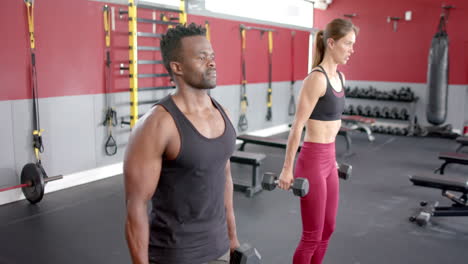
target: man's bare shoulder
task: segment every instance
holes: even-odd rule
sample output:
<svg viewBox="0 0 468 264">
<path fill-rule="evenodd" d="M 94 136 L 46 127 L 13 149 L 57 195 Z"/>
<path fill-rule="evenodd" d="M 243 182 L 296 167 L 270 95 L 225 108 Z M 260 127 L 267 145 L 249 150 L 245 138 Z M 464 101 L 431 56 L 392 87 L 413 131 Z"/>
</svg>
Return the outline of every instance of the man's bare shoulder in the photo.
<svg viewBox="0 0 468 264">
<path fill-rule="evenodd" d="M 140 118 L 137 123 L 134 129 L 135 132 L 140 131 L 144 131 L 157 133 L 160 135 L 159 133 L 169 134 L 174 132 L 177 129 L 174 121 L 170 113 L 161 105 L 158 105 L 153 107 Z"/>
</svg>

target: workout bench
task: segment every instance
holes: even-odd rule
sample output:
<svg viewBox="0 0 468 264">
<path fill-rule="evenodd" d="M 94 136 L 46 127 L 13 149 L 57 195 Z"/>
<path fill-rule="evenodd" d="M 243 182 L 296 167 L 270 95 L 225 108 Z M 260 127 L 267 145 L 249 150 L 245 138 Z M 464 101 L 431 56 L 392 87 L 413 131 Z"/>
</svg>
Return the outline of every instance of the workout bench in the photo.
<svg viewBox="0 0 468 264">
<path fill-rule="evenodd" d="M 262 153 L 256 153 L 239 151 L 235 151 L 229 160 L 233 163 L 245 164 L 252 166 L 252 176 L 251 181 L 248 185 L 237 178 L 233 176 L 233 180 L 234 188 L 238 189 L 245 192 L 248 197 L 252 197 L 256 193 L 262 190 L 260 182 L 262 180 L 257 178 L 261 175 L 260 170 L 260 166 L 262 162 L 266 157 L 266 155 Z"/>
<path fill-rule="evenodd" d="M 456 152 L 460 152 L 460 150 L 464 147 L 468 146 L 468 136 L 461 136 L 456 138 L 456 143 L 457 141 L 460 145 L 456 150 Z"/>
<path fill-rule="evenodd" d="M 421 202 L 422 208 L 418 215 L 410 217 L 410 222 L 416 222 L 418 225 L 423 226 L 427 224 L 431 217 L 436 217 L 441 216 L 445 217 L 452 216 L 468 216 L 468 206 L 467 202 L 468 184 L 468 180 L 465 178 L 445 175 L 443 176 L 435 174 L 419 174 L 409 176 L 410 181 L 416 186 L 420 186 L 425 187 L 441 189 L 442 191 L 442 195 L 455 203 L 451 206 L 438 206 L 438 202 L 428 206 L 426 202 Z M 458 197 L 448 191 L 453 191 L 462 193 L 461 197 Z"/>
<path fill-rule="evenodd" d="M 354 115 L 343 115 L 342 117 L 343 127 L 348 129 L 351 131 L 360 130 L 365 132 L 367 136 L 369 141 L 372 142 L 376 139 L 375 138 L 370 128 L 371 125 L 375 124 L 375 119 Z"/>
<path fill-rule="evenodd" d="M 264 137 L 249 135 L 243 135 L 237 136 L 237 139 L 242 141 L 242 143 L 238 150 L 244 151 L 245 145 L 249 143 L 252 144 L 260 145 L 278 148 L 286 149 L 287 145 L 287 139 L 283 139 L 270 137 Z M 346 143 L 346 153 L 351 153 L 351 148 L 352 144 L 351 139 L 349 135 L 350 129 L 343 127 L 339 129 L 338 135 L 345 137 Z M 301 148 L 302 142 L 301 142 L 298 148 L 298 153 Z"/>
<path fill-rule="evenodd" d="M 445 167 L 449 164 L 452 163 L 466 165 L 468 165 L 468 154 L 459 153 L 455 152 L 442 152 L 444 153 L 439 153 L 439 159 L 444 160 L 444 163 L 438 168 L 433 172 L 436 173 L 440 172 L 440 174 L 444 174 Z"/>
<path fill-rule="evenodd" d="M 264 137 L 249 135 L 241 135 L 236 137 L 238 138 L 236 139 L 243 141 L 240 147 L 239 146 L 239 150 L 243 151 L 247 143 L 272 147 L 286 149 L 287 143 L 287 139 L 283 139 L 270 137 Z M 302 143 L 301 143 L 298 149 L 298 151 L 300 151 Z"/>
</svg>

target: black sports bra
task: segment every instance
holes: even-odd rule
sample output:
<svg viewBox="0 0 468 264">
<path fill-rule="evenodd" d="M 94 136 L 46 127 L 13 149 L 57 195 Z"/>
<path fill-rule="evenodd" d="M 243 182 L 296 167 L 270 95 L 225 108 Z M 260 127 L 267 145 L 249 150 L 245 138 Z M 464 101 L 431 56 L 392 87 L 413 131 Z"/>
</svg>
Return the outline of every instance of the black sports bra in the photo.
<svg viewBox="0 0 468 264">
<path fill-rule="evenodd" d="M 337 72 L 341 81 L 342 88 L 340 92 L 336 92 L 333 88 L 325 71 L 322 66 L 318 65 L 318 69 L 313 70 L 312 72 L 316 71 L 321 72 L 326 76 L 327 81 L 326 94 L 320 97 L 309 119 L 313 119 L 317 120 L 326 121 L 340 120 L 344 110 L 345 102 L 344 85 L 341 73 L 338 70 Z"/>
</svg>

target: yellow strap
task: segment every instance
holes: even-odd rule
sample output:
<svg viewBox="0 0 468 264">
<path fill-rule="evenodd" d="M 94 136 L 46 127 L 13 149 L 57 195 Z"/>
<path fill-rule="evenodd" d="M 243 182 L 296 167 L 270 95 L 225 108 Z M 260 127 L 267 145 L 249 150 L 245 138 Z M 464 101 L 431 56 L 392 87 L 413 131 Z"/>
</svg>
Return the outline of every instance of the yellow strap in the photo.
<svg viewBox="0 0 468 264">
<path fill-rule="evenodd" d="M 166 21 L 170 21 L 170 19 L 164 14 L 162 14 L 162 20 L 168 22 Z M 171 28 L 173 28 L 173 25 L 168 25 L 168 29 Z"/>
<path fill-rule="evenodd" d="M 272 36 L 273 32 L 272 31 L 268 31 L 269 48 L 269 53 L 272 53 L 273 49 L 273 34 Z"/>
<path fill-rule="evenodd" d="M 245 29 L 242 28 L 241 30 L 242 42 L 242 49 L 245 50 L 246 46 L 246 34 Z"/>
<path fill-rule="evenodd" d="M 40 129 L 38 132 L 38 130 L 34 130 L 33 133 L 33 135 L 36 135 L 41 136 L 42 132 L 44 132 L 44 129 Z"/>
<path fill-rule="evenodd" d="M 241 113 L 246 113 L 247 109 L 247 102 L 244 100 L 242 100 L 241 103 Z"/>
<path fill-rule="evenodd" d="M 210 41 L 211 41 L 210 29 L 210 25 L 208 21 L 205 21 L 206 34 L 206 38 Z"/>
<path fill-rule="evenodd" d="M 38 148 L 34 148 L 34 150 L 37 161 L 40 161 L 41 159 L 39 154 L 40 152 Z"/>
<path fill-rule="evenodd" d="M 185 24 L 187 23 L 187 16 L 185 8 L 185 0 L 181 0 L 180 3 L 180 11 L 182 11 L 179 16 L 179 20 L 180 24 L 184 25 Z"/>
<path fill-rule="evenodd" d="M 34 8 L 33 1 L 29 0 L 25 0 L 25 3 L 27 8 L 28 22 L 30 39 L 30 43 L 31 49 L 35 49 L 35 45 L 34 28 Z"/>
<path fill-rule="evenodd" d="M 105 5 L 104 8 L 103 16 L 104 18 L 104 23 L 105 37 L 106 47 L 110 48 L 110 33 L 109 16 L 109 9 L 107 5 Z"/>
</svg>

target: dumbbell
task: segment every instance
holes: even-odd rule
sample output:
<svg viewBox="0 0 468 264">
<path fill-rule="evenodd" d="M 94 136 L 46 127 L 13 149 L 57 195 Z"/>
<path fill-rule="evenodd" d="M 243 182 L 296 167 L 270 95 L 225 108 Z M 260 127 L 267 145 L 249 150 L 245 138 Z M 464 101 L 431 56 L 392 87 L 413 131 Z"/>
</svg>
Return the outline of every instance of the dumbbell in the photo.
<svg viewBox="0 0 468 264">
<path fill-rule="evenodd" d="M 384 99 L 383 98 L 383 92 L 381 91 L 376 91 L 375 94 L 375 99 L 380 100 Z"/>
<path fill-rule="evenodd" d="M 401 129 L 398 127 L 393 127 L 392 130 L 391 134 L 396 135 L 401 135 Z"/>
<path fill-rule="evenodd" d="M 349 97 L 358 97 L 359 88 L 358 87 L 354 87 L 349 93 Z"/>
<path fill-rule="evenodd" d="M 408 120 L 409 118 L 409 114 L 407 109 L 406 108 L 402 108 L 400 111 L 399 116 L 400 119 L 404 120 Z"/>
<path fill-rule="evenodd" d="M 380 108 L 377 106 L 375 106 L 372 110 L 372 116 L 375 117 L 381 117 Z"/>
<path fill-rule="evenodd" d="M 351 91 L 351 87 L 350 86 L 346 86 L 345 89 L 345 96 L 347 96 L 348 97 Z"/>
<path fill-rule="evenodd" d="M 399 119 L 399 111 L 397 107 L 393 107 L 390 111 L 390 118 L 395 119 Z"/>
<path fill-rule="evenodd" d="M 390 100 L 393 100 L 398 101 L 399 99 L 399 95 L 397 90 L 396 89 L 392 89 L 390 93 Z"/>
<path fill-rule="evenodd" d="M 402 87 L 399 92 L 399 99 L 403 101 L 413 101 L 414 99 L 414 93 L 412 92 L 410 87 Z"/>
<path fill-rule="evenodd" d="M 348 106 L 344 108 L 343 113 L 345 115 L 349 115 L 349 104 Z"/>
<path fill-rule="evenodd" d="M 352 171 L 352 166 L 348 164 L 344 163 L 339 163 L 337 168 L 338 170 L 338 174 L 339 178 L 346 180 L 347 180 L 351 177 Z"/>
<path fill-rule="evenodd" d="M 389 108 L 385 106 L 386 107 L 383 107 L 381 111 L 382 117 L 386 118 L 390 118 L 390 110 Z"/>
<path fill-rule="evenodd" d="M 383 91 L 381 95 L 381 100 L 391 100 L 391 94 L 389 92 L 385 91 Z"/>
<path fill-rule="evenodd" d="M 381 133 L 388 134 L 389 134 L 390 128 L 391 127 L 386 126 L 382 126 L 381 131 Z"/>
<path fill-rule="evenodd" d="M 370 86 L 369 88 L 368 97 L 370 99 L 375 99 L 377 94 L 377 90 L 374 87 Z"/>
<path fill-rule="evenodd" d="M 257 250 L 257 249 L 253 247 L 248 244 L 242 244 L 241 246 L 237 248 L 231 253 L 230 260 L 230 264 L 260 264 L 261 262 L 261 256 Z"/>
<path fill-rule="evenodd" d="M 362 88 L 361 92 L 361 96 L 359 97 L 364 98 L 369 98 L 370 95 L 368 94 L 370 93 L 369 89 Z"/>
<path fill-rule="evenodd" d="M 290 189 L 294 194 L 296 196 L 303 197 L 308 194 L 309 188 L 309 183 L 307 179 L 303 178 L 295 178 L 290 188 Z M 268 172 L 264 174 L 262 182 L 262 188 L 265 190 L 271 191 L 275 189 L 277 187 L 278 183 L 278 175 L 274 173 Z"/>
<path fill-rule="evenodd" d="M 358 105 L 356 108 L 356 114 L 359 115 L 364 115 L 364 107 L 362 105 Z"/>
<path fill-rule="evenodd" d="M 355 109 L 353 105 L 349 105 L 347 108 L 347 111 L 349 115 L 354 115 L 355 113 Z"/>
<path fill-rule="evenodd" d="M 371 106 L 366 106 L 364 109 L 364 115 L 370 117 L 374 117 L 373 114 L 373 112 Z"/>
<path fill-rule="evenodd" d="M 357 97 L 360 98 L 366 98 L 366 92 L 364 88 L 358 88 L 357 93 Z"/>
</svg>

